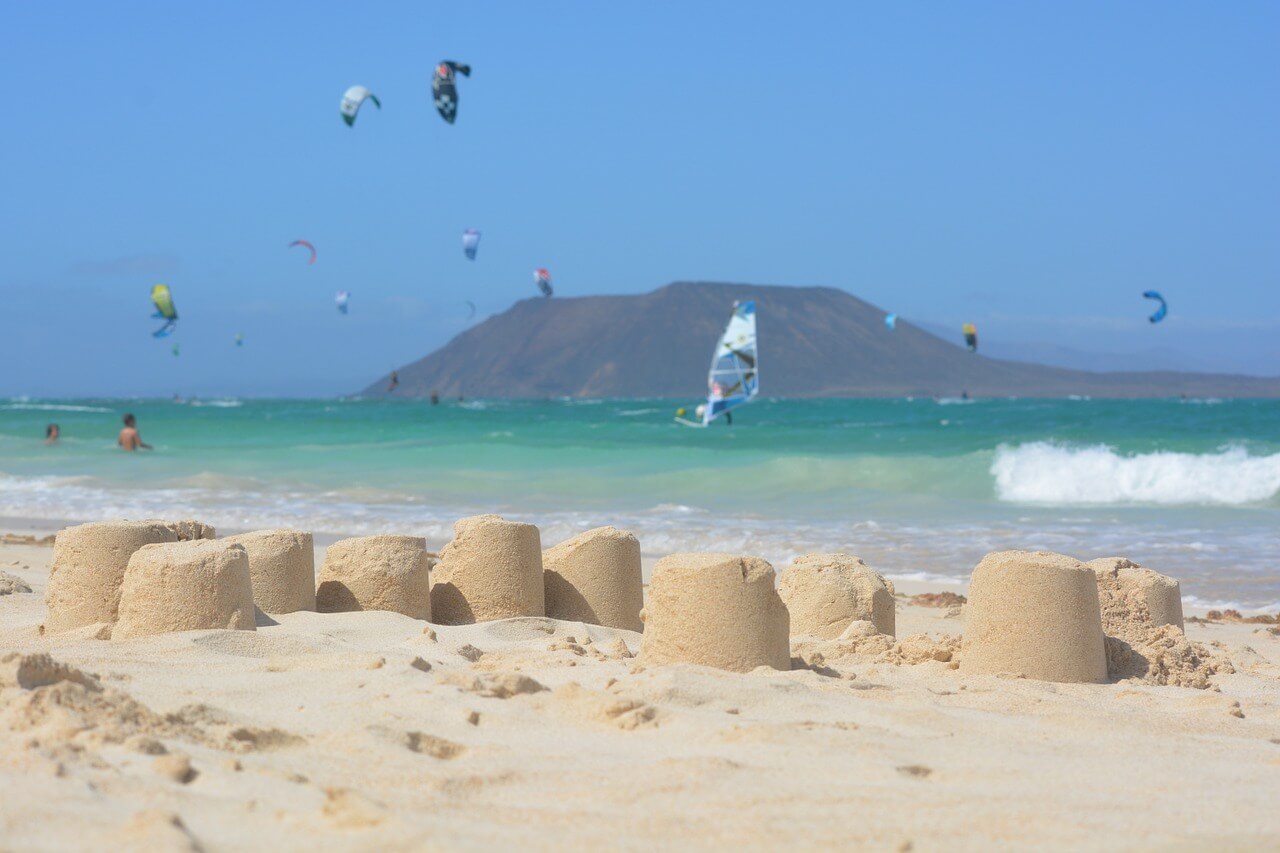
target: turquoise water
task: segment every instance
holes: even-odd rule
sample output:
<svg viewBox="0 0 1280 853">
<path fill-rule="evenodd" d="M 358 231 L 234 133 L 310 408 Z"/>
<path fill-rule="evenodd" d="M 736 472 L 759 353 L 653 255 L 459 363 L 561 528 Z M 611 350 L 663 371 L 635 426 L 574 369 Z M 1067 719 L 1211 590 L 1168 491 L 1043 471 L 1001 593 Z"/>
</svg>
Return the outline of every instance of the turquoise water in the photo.
<svg viewBox="0 0 1280 853">
<path fill-rule="evenodd" d="M 226 529 L 288 524 L 330 533 L 417 532 L 441 544 L 457 516 L 493 511 L 537 522 L 548 544 L 587 527 L 610 523 L 634 528 L 649 554 L 692 548 L 755 552 L 781 564 L 803 551 L 838 549 L 859 554 L 893 577 L 964 577 L 985 551 L 1009 547 L 1050 548 L 1083 557 L 1122 554 L 1178 577 L 1193 600 L 1267 608 L 1280 602 L 1280 401 L 762 400 L 740 411 L 734 425 L 689 430 L 672 422 L 676 402 L 651 400 L 479 401 L 433 405 L 416 401 L 124 401 L 18 399 L 0 403 L 0 516 L 55 519 L 192 514 Z M 114 448 L 121 413 L 133 411 L 154 453 L 125 454 Z M 48 448 L 40 440 L 49 421 L 60 423 L 64 440 Z"/>
</svg>

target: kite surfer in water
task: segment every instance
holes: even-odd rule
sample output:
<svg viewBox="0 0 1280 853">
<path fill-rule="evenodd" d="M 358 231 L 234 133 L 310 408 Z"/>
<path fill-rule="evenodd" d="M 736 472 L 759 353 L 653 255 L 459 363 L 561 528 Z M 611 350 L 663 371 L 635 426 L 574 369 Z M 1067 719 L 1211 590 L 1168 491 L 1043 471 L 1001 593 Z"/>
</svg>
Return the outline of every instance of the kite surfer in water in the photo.
<svg viewBox="0 0 1280 853">
<path fill-rule="evenodd" d="M 398 373 L 393 370 L 390 375 L 390 381 L 387 389 L 387 393 L 393 393 L 399 385 Z"/>
</svg>

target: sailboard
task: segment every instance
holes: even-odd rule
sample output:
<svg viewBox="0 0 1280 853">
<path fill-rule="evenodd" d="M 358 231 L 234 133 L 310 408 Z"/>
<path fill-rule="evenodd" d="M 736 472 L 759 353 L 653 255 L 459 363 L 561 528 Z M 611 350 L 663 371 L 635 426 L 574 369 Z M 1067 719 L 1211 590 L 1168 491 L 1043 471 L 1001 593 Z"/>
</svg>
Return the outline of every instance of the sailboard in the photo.
<svg viewBox="0 0 1280 853">
<path fill-rule="evenodd" d="M 697 421 L 676 417 L 677 422 L 690 427 L 706 427 L 719 417 L 754 399 L 759 393 L 758 356 L 756 325 L 756 310 L 754 300 L 735 302 L 730 320 L 713 353 L 708 379 L 708 396 L 705 404 L 699 407 L 701 419 Z"/>
</svg>

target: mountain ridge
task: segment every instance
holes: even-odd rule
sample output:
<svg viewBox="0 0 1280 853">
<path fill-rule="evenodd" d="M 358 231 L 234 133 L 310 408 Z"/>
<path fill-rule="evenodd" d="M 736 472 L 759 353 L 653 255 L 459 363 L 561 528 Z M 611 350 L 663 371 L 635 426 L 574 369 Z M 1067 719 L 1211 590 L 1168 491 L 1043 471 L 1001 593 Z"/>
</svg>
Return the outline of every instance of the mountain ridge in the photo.
<svg viewBox="0 0 1280 853">
<path fill-rule="evenodd" d="M 736 300 L 756 299 L 760 348 L 761 394 L 780 397 L 879 397 L 969 394 L 980 396 L 1063 397 L 1073 395 L 1111 397 L 1215 396 L 1222 397 L 1280 397 L 1280 378 L 1164 371 L 1099 373 L 989 358 L 966 350 L 902 319 L 892 331 L 884 326 L 885 311 L 845 291 L 832 288 L 675 281 L 647 294 L 525 299 L 465 331 L 434 352 L 397 370 L 400 396 L 544 398 L 549 397 L 659 397 L 696 399 L 704 393 L 711 352 Z M 362 396 L 385 396 L 389 374 L 364 389 Z"/>
</svg>

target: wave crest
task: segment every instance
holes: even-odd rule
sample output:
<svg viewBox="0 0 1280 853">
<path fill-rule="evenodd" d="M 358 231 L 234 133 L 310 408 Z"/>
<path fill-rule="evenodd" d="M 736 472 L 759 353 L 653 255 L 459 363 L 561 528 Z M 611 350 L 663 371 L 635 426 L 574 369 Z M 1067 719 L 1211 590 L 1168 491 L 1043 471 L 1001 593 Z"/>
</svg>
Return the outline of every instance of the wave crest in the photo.
<svg viewBox="0 0 1280 853">
<path fill-rule="evenodd" d="M 999 499 L 1006 502 L 1068 504 L 1105 504 L 1142 503 L 1166 505 L 1191 504 L 1237 505 L 1269 501 L 1280 494 L 1280 454 L 1253 457 L 1243 447 L 1229 447 L 1212 454 L 1157 452 L 1125 456 L 1104 445 L 1072 448 L 1047 442 L 1037 442 L 1014 446 L 1000 445 L 990 466 Z"/>
</svg>

